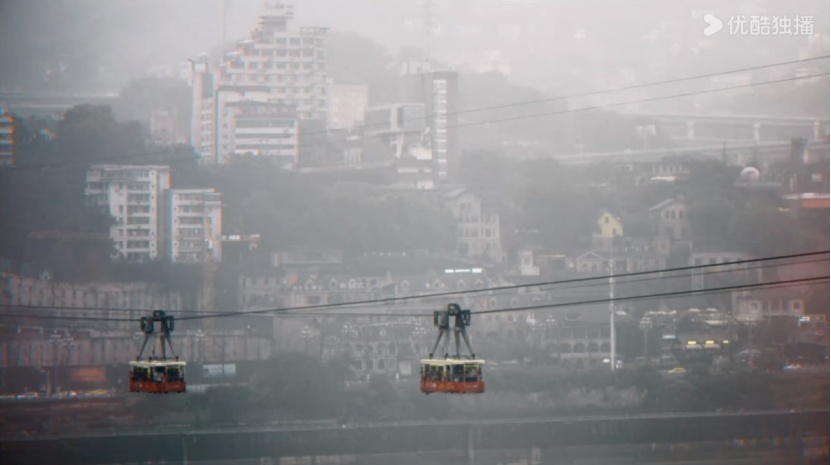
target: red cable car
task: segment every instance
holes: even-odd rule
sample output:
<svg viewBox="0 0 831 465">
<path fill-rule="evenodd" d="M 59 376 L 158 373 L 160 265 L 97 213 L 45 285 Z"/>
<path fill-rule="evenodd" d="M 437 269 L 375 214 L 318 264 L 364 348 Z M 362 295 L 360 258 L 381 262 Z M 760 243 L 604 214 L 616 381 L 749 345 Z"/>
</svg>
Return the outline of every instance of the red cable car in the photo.
<svg viewBox="0 0 831 465">
<path fill-rule="evenodd" d="M 130 362 L 130 375 L 129 390 L 132 392 L 167 393 L 171 392 L 180 393 L 186 392 L 185 372 L 186 362 L 178 360 L 173 349 L 170 334 L 174 328 L 174 320 L 172 316 L 167 316 L 163 310 L 155 310 L 151 317 L 142 317 L 140 321 L 142 331 L 146 336 L 137 360 Z M 155 357 L 155 347 L 153 347 L 153 354 L 144 362 L 141 358 L 148 342 L 152 339 L 155 332 L 156 322 L 160 325 L 159 338 L 159 343 L 161 350 L 161 357 Z M 174 356 L 173 361 L 167 358 L 167 345 Z"/>
<path fill-rule="evenodd" d="M 458 304 L 449 304 L 447 310 L 434 312 L 434 325 L 439 328 L 439 333 L 433 349 L 428 359 L 421 360 L 421 391 L 427 394 L 438 392 L 453 394 L 476 394 L 485 392 L 485 385 L 482 374 L 482 367 L 486 361 L 476 358 L 471 348 L 466 329 L 470 324 L 471 314 L 470 310 L 462 310 Z M 456 352 L 455 356 L 450 356 L 447 350 L 450 340 L 450 323 L 451 317 L 454 321 L 454 327 Z M 445 339 L 444 350 L 445 354 L 444 359 L 434 359 L 433 354 L 443 338 Z M 461 335 L 471 355 L 463 358 L 459 349 Z"/>
</svg>

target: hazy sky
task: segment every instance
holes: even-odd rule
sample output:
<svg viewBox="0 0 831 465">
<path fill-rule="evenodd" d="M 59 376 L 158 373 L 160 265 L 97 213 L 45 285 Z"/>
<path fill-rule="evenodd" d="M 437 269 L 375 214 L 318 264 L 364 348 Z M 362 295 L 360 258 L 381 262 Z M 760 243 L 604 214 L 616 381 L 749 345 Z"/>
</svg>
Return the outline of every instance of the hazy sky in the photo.
<svg viewBox="0 0 831 465">
<path fill-rule="evenodd" d="M 552 87 L 563 72 L 617 72 L 618 68 L 639 68 L 638 61 L 650 56 L 651 67 L 662 59 L 677 61 L 703 40 L 704 21 L 694 15 L 709 11 L 724 19 L 726 28 L 729 17 L 737 14 L 804 15 L 813 17 L 815 32 L 828 35 L 829 1 L 825 0 L 434 0 L 436 34 L 432 47 L 433 55 L 458 60 L 475 60 L 497 52 L 512 66 L 513 80 L 543 88 Z M 98 65 L 108 70 L 116 87 L 156 66 L 170 66 L 217 47 L 223 38 L 223 4 L 227 5 L 227 40 L 246 39 L 256 24 L 263 0 L 0 0 L 0 40 L 10 45 L 15 39 L 6 35 L 10 22 L 32 23 L 30 30 L 43 32 L 47 39 L 56 21 L 81 40 L 95 40 L 89 53 Z M 423 45 L 424 0 L 295 0 L 296 26 L 327 26 L 333 30 L 358 32 L 384 45 L 392 53 L 406 45 Z M 808 36 L 733 38 L 724 31 L 710 40 L 713 65 L 750 65 L 798 58 L 801 48 L 808 45 Z M 29 16 L 21 19 L 10 13 L 10 4 L 27 4 Z M 61 12 L 48 23 L 36 21 L 38 15 L 48 15 L 52 5 Z M 54 40 L 65 43 L 65 36 Z"/>
</svg>

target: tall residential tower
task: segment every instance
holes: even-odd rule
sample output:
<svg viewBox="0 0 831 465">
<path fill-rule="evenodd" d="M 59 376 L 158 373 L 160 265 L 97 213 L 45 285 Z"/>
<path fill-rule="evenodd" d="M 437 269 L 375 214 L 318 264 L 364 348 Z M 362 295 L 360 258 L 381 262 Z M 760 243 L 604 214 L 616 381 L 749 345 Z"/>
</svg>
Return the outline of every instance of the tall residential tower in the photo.
<svg viewBox="0 0 831 465">
<path fill-rule="evenodd" d="M 300 163 L 299 136 L 296 130 L 264 130 L 259 133 L 252 132 L 252 128 L 272 128 L 261 119 L 276 115 L 280 128 L 296 127 L 300 124 L 287 125 L 286 120 L 327 120 L 326 28 L 307 26 L 294 31 L 288 27 L 294 15 L 293 7 L 279 2 L 266 2 L 264 11 L 250 39 L 237 42 L 234 50 L 224 54 L 218 65 L 194 67 L 195 76 L 193 88 L 194 96 L 193 145 L 208 160 L 222 163 L 230 156 L 246 154 L 276 157 L 281 163 L 294 164 Z M 252 120 L 261 120 L 255 126 Z"/>
</svg>

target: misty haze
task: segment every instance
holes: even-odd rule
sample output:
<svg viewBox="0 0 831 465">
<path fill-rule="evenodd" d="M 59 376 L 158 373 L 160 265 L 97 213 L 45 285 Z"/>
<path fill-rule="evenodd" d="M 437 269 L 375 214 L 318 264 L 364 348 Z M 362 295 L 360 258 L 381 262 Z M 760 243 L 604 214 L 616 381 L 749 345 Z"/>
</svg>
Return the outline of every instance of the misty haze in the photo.
<svg viewBox="0 0 831 465">
<path fill-rule="evenodd" d="M 829 159 L 831 7 L 827 0 L 0 0 L 0 462 L 12 464 L 403 464 L 551 465 L 556 464 L 826 464 L 829 460 Z"/>
</svg>

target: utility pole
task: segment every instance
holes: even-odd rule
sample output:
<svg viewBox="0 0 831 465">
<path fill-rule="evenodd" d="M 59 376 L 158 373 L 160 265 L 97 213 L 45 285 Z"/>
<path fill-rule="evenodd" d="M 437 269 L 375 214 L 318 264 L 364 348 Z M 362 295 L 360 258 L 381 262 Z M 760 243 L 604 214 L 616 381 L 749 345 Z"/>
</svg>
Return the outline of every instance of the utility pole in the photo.
<svg viewBox="0 0 831 465">
<path fill-rule="evenodd" d="M 616 369 L 616 336 L 615 325 L 614 282 L 615 263 L 614 248 L 611 254 L 609 283 L 610 289 L 609 293 L 610 331 L 610 365 L 613 373 Z"/>
</svg>

